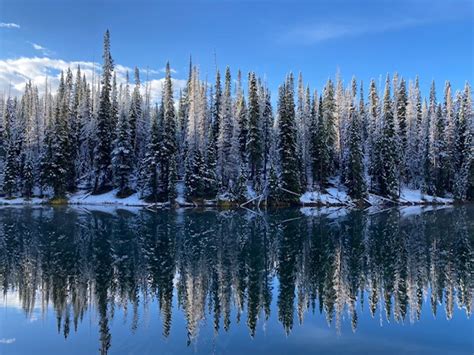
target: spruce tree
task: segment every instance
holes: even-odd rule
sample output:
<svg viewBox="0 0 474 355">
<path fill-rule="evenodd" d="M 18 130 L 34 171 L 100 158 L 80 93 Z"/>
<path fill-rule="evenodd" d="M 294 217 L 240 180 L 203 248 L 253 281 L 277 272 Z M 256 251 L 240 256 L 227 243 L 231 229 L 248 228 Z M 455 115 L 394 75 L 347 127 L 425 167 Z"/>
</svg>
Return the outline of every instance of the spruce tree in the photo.
<svg viewBox="0 0 474 355">
<path fill-rule="evenodd" d="M 3 183 L 2 187 L 7 196 L 8 197 L 12 197 L 16 189 L 17 163 L 17 154 L 12 130 L 12 126 L 16 120 L 16 112 L 15 102 L 10 96 L 7 100 L 3 120 L 3 131 L 2 140 L 0 143 L 2 151 L 2 157 L 4 160 Z"/>
<path fill-rule="evenodd" d="M 116 129 L 114 149 L 112 153 L 112 160 L 115 182 L 115 186 L 118 188 L 117 197 L 126 197 L 131 192 L 130 183 L 130 177 L 133 167 L 133 148 L 131 142 L 131 131 L 127 114 L 123 108 L 120 112 Z"/>
<path fill-rule="evenodd" d="M 353 98 L 351 102 L 349 115 L 349 153 L 347 170 L 346 175 L 346 184 L 349 190 L 349 195 L 355 199 L 362 199 L 366 193 L 366 187 L 364 175 L 363 156 L 363 148 L 361 135 L 362 131 L 360 116 L 356 111 Z"/>
<path fill-rule="evenodd" d="M 247 142 L 248 138 L 249 122 L 247 106 L 245 98 L 241 89 L 237 93 L 236 110 L 236 116 L 238 124 L 238 130 L 239 152 L 239 160 L 243 162 L 247 162 Z"/>
<path fill-rule="evenodd" d="M 133 150 L 136 157 L 139 157 L 139 133 L 140 124 L 142 117 L 142 97 L 140 91 L 141 86 L 139 68 L 135 67 L 134 77 L 135 79 L 135 86 L 131 98 L 129 117 L 130 126 L 131 132 L 131 138 Z"/>
<path fill-rule="evenodd" d="M 144 188 L 143 194 L 146 200 L 153 202 L 158 202 L 159 194 L 158 167 L 160 158 L 161 144 L 162 139 L 160 130 L 161 122 L 162 122 L 161 115 L 158 105 L 156 105 L 152 115 L 151 136 L 147 148 L 143 166 L 145 167 Z"/>
<path fill-rule="evenodd" d="M 278 176 L 276 170 L 273 165 L 270 166 L 269 177 L 267 192 L 267 201 L 270 205 L 275 204 L 276 204 L 280 201 L 282 190 L 281 192 L 280 185 L 280 181 Z"/>
<path fill-rule="evenodd" d="M 268 166 L 270 159 L 270 152 L 272 145 L 273 119 L 273 111 L 271 101 L 271 96 L 270 91 L 266 88 L 262 88 L 261 93 L 263 105 L 262 114 L 262 133 L 263 145 L 262 149 L 263 153 L 263 180 L 266 184 L 268 178 L 267 173 Z"/>
<path fill-rule="evenodd" d="M 42 183 L 53 189 L 54 197 L 60 199 L 65 197 L 67 188 L 68 169 L 70 166 L 68 140 L 69 137 L 68 132 L 68 98 L 66 85 L 63 73 L 61 75 L 53 121 L 50 123 L 50 127 L 47 133 L 46 142 L 46 148 L 43 154 L 41 163 Z"/>
<path fill-rule="evenodd" d="M 253 182 L 254 186 L 259 183 L 262 163 L 262 141 L 259 102 L 257 84 L 255 73 L 252 72 L 249 76 L 249 89 L 248 93 L 249 101 L 249 109 L 248 111 L 249 125 L 247 145 L 246 151 L 247 149 L 250 178 Z"/>
<path fill-rule="evenodd" d="M 468 196 L 468 191 L 472 194 L 473 175 L 472 166 L 473 155 L 472 130 L 472 97 L 470 84 L 466 83 L 463 94 L 459 97 L 460 104 L 456 118 L 455 131 L 455 172 L 453 186 L 454 197 L 458 200 L 465 200 Z"/>
<path fill-rule="evenodd" d="M 239 169 L 237 180 L 235 185 L 233 189 L 233 194 L 236 201 L 242 203 L 240 202 L 245 202 L 247 198 L 247 183 L 246 168 L 243 163 L 241 163 Z"/>
<path fill-rule="evenodd" d="M 160 183 L 163 188 L 163 199 L 166 200 L 170 199 L 170 193 L 174 195 L 175 188 L 173 185 L 176 180 L 177 165 L 176 155 L 177 151 L 176 130 L 176 118 L 174 104 L 172 83 L 171 76 L 171 70 L 169 62 L 166 65 L 166 73 L 163 91 L 163 123 L 162 142 L 160 168 Z M 171 176 L 173 181 L 169 181 Z"/>
<path fill-rule="evenodd" d="M 220 126 L 220 113 L 222 102 L 222 90 L 219 69 L 216 72 L 216 81 L 214 87 L 214 91 L 211 97 L 212 101 L 210 107 L 211 130 L 210 131 L 207 147 L 207 156 L 206 165 L 212 181 L 209 181 L 209 187 L 211 190 L 211 194 L 215 195 L 217 187 L 217 170 L 218 150 L 217 146 L 218 142 Z"/>
<path fill-rule="evenodd" d="M 382 124 L 380 137 L 376 145 L 376 151 L 375 162 L 376 170 L 375 170 L 377 185 L 376 190 L 380 195 L 394 198 L 398 198 L 398 177 L 397 173 L 398 159 L 397 141 L 395 129 L 395 125 L 392 107 L 392 102 L 390 94 L 390 82 L 388 74 L 387 76 L 383 100 L 382 119 Z"/>
<path fill-rule="evenodd" d="M 402 78 L 398 89 L 396 107 L 397 112 L 398 130 L 398 135 L 400 143 L 400 176 L 403 183 L 406 179 L 407 175 L 407 168 L 405 163 L 408 146 L 407 119 L 406 115 L 408 98 L 407 99 L 406 85 L 405 80 Z"/>
<path fill-rule="evenodd" d="M 237 157 L 232 156 L 232 150 L 233 142 L 236 138 L 234 135 L 234 120 L 232 111 L 231 80 L 230 68 L 227 66 L 225 76 L 225 83 L 220 116 L 220 121 L 218 145 L 218 169 L 220 176 L 220 182 L 221 188 L 224 192 L 229 189 L 231 180 L 234 178 L 235 158 Z"/>
<path fill-rule="evenodd" d="M 290 202 L 295 202 L 297 199 L 296 195 L 300 193 L 300 186 L 298 164 L 296 153 L 297 146 L 296 137 L 295 107 L 294 98 L 294 83 L 293 76 L 290 72 L 285 83 L 281 86 L 279 91 L 278 110 L 279 115 L 278 124 L 279 135 L 278 150 L 280 158 L 281 170 L 281 186 L 284 192 L 283 199 Z"/>
<path fill-rule="evenodd" d="M 328 116 L 323 113 L 324 108 L 322 95 L 319 99 L 319 104 L 317 104 L 318 97 L 313 97 L 312 114 L 311 145 L 312 155 L 313 159 L 312 160 L 313 184 L 317 185 L 319 188 L 323 188 L 327 183 L 331 167 L 331 150 L 328 144 L 328 125 L 325 120 Z"/>
<path fill-rule="evenodd" d="M 448 163 L 448 153 L 446 140 L 445 136 L 446 128 L 445 118 L 441 104 L 439 104 L 437 108 L 433 130 L 433 152 L 434 186 L 435 194 L 438 196 L 444 196 L 445 190 L 448 185 L 449 168 Z"/>
<path fill-rule="evenodd" d="M 93 193 L 100 193 L 110 190 L 112 186 L 112 166 L 111 162 L 112 158 L 112 133 L 113 129 L 112 125 L 113 117 L 112 119 L 111 83 L 114 66 L 110 50 L 110 32 L 107 30 L 104 36 L 102 79 L 102 84 L 99 103 L 99 109 L 97 117 L 96 144 L 94 155 L 95 172 Z"/>
<path fill-rule="evenodd" d="M 369 137 L 368 146 L 368 150 L 369 163 L 368 170 L 370 178 L 370 188 L 371 190 L 375 188 L 377 177 L 376 154 L 377 153 L 376 144 L 379 138 L 379 97 L 377 91 L 376 85 L 374 80 L 372 79 L 370 83 L 369 94 L 368 125 Z"/>
<path fill-rule="evenodd" d="M 34 164 L 31 156 L 29 156 L 26 160 L 24 170 L 24 174 L 23 189 L 22 193 L 24 197 L 28 199 L 32 197 L 33 193 L 33 189 L 35 185 Z"/>
<path fill-rule="evenodd" d="M 4 172 L 3 181 L 3 190 L 6 194 L 7 197 L 11 198 L 16 191 L 17 187 L 17 182 L 16 180 L 18 172 L 17 159 L 17 153 L 15 144 L 12 138 L 7 136 L 6 141 L 6 152 Z"/>
<path fill-rule="evenodd" d="M 326 176 L 331 176 L 335 172 L 335 168 L 337 164 L 337 159 L 336 148 L 338 136 L 337 132 L 336 121 L 336 107 L 334 93 L 334 87 L 332 81 L 329 79 L 324 89 L 322 105 L 320 109 L 322 113 L 324 125 L 325 125 L 324 132 L 325 145 L 324 150 L 326 150 L 325 154 L 329 155 L 329 163 L 326 168 L 327 169 Z"/>
</svg>

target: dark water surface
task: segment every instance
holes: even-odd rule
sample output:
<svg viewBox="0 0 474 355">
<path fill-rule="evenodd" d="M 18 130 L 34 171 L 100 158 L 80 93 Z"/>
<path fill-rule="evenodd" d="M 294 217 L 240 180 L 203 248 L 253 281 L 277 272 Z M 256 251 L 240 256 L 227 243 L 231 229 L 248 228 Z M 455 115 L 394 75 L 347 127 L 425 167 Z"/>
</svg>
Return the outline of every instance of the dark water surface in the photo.
<svg viewBox="0 0 474 355">
<path fill-rule="evenodd" d="M 99 210 L 64 208 L 0 208 L 0 279 L 3 295 L 0 310 L 0 354 L 254 354 L 473 354 L 473 324 L 471 317 L 473 299 L 474 229 L 474 207 L 467 206 L 430 211 L 413 208 L 372 213 L 358 211 L 293 209 L 257 214 L 245 211 L 188 210 L 151 212 L 144 210 Z"/>
</svg>

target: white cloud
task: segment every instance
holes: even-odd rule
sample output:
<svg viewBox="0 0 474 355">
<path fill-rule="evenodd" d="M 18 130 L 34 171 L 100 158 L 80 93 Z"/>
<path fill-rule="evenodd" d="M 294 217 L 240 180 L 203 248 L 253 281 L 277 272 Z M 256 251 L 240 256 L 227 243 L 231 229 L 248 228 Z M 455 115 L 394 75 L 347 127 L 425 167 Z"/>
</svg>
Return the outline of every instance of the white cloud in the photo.
<svg viewBox="0 0 474 355">
<path fill-rule="evenodd" d="M 51 87 L 55 91 L 58 85 L 61 71 L 66 71 L 69 67 L 75 73 L 79 65 L 82 73 L 86 75 L 87 80 L 91 83 L 94 76 L 96 85 L 102 66 L 98 63 L 87 61 L 67 61 L 59 59 L 54 59 L 46 57 L 22 57 L 15 59 L 8 59 L 0 60 L 0 92 L 5 92 L 8 96 L 8 91 L 12 95 L 21 95 L 24 90 L 26 82 L 30 80 L 37 86 L 40 92 L 44 92 L 46 77 Z M 152 77 L 148 79 L 152 102 L 157 100 L 161 97 L 162 85 L 165 78 L 156 76 L 162 75 L 160 71 L 149 69 L 148 75 Z M 115 69 L 118 84 L 126 82 L 126 73 L 129 72 L 130 78 L 130 85 L 133 86 L 133 77 L 134 69 L 120 64 L 116 64 Z M 175 93 L 186 86 L 186 80 L 173 79 Z M 143 89 L 147 85 L 146 74 L 147 69 L 140 69 Z"/>
<path fill-rule="evenodd" d="M 0 344 L 11 344 L 15 342 L 16 340 L 16 338 L 1 338 L 0 340 Z"/>
<path fill-rule="evenodd" d="M 31 42 L 27 42 L 31 44 L 34 49 L 39 51 L 45 56 L 50 56 L 54 54 L 52 51 L 45 47 L 36 43 Z"/>
<path fill-rule="evenodd" d="M 280 38 L 281 41 L 286 42 L 302 43 L 307 44 L 312 44 L 338 38 L 359 36 L 361 35 L 379 33 L 398 30 L 422 24 L 427 23 L 427 20 L 411 18 L 404 18 L 402 19 L 396 19 L 391 21 L 387 20 L 382 22 L 368 19 L 358 22 L 345 21 L 345 22 L 338 21 L 330 22 L 320 22 L 312 25 L 302 26 L 298 26 L 290 30 Z"/>
<path fill-rule="evenodd" d="M 15 23 L 8 23 L 0 22 L 0 28 L 6 28 L 13 29 L 11 28 L 19 29 L 20 27 L 21 26 Z"/>
</svg>

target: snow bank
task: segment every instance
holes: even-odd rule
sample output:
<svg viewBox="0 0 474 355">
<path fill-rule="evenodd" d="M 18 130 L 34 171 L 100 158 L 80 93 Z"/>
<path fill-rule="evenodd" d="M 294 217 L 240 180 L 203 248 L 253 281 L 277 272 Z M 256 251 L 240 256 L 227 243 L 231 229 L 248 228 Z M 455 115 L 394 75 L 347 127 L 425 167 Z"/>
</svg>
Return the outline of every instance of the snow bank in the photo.
<svg viewBox="0 0 474 355">
<path fill-rule="evenodd" d="M 403 203 L 420 204 L 428 203 L 447 204 L 453 203 L 453 199 L 448 198 L 444 198 L 427 195 L 422 193 L 421 190 L 415 190 L 404 188 L 401 192 L 399 200 Z"/>
<path fill-rule="evenodd" d="M 146 207 L 154 205 L 146 202 L 140 198 L 138 193 L 133 194 L 125 198 L 117 198 L 117 189 L 112 191 L 99 195 L 92 195 L 91 193 L 83 191 L 68 196 L 68 203 L 72 205 L 102 205 Z M 355 205 L 344 189 L 334 187 L 330 187 L 323 191 L 307 191 L 300 197 L 300 201 L 303 206 L 307 205 L 314 206 L 338 206 L 353 207 Z M 444 198 L 432 196 L 424 194 L 419 190 L 408 189 L 404 188 L 401 192 L 400 198 L 398 202 L 401 205 L 448 205 L 454 202 L 452 198 Z M 28 199 L 20 198 L 8 199 L 0 197 L 0 205 L 35 205 L 47 203 L 47 199 L 37 198 Z M 194 204 L 186 201 L 184 194 L 185 187 L 183 182 L 178 182 L 176 188 L 177 196 L 176 201 L 180 207 L 194 207 Z M 366 200 L 372 207 L 381 206 L 386 206 L 388 202 L 395 202 L 377 195 L 369 194 Z M 218 196 L 218 200 L 223 201 L 232 201 L 234 197 L 230 194 L 222 194 Z M 247 194 L 249 199 L 256 197 L 256 192 L 247 185 Z M 217 200 L 204 200 L 204 206 L 216 206 Z"/>
<path fill-rule="evenodd" d="M 44 203 L 44 200 L 40 198 L 33 198 L 29 199 L 21 198 L 8 199 L 6 198 L 0 197 L 0 205 L 36 205 Z"/>
<path fill-rule="evenodd" d="M 150 206 L 150 204 L 145 202 L 139 198 L 138 193 L 133 194 L 125 198 L 118 198 L 116 195 L 118 190 L 113 190 L 103 194 L 97 195 L 93 195 L 89 193 L 81 192 L 74 194 L 70 195 L 68 199 L 68 204 L 85 205 L 111 205 L 134 206 Z"/>
<path fill-rule="evenodd" d="M 366 200 L 371 206 L 380 206 L 385 205 L 390 202 L 405 205 L 445 204 L 452 204 L 454 201 L 450 198 L 445 198 L 427 195 L 422 193 L 420 190 L 415 190 L 404 188 L 401 192 L 399 200 L 395 201 L 379 196 L 373 194 L 369 194 Z M 342 189 L 334 187 L 331 187 L 322 192 L 316 191 L 307 191 L 301 196 L 300 201 L 303 205 L 307 204 L 311 205 L 332 206 L 344 206 L 353 205 L 354 203 L 348 195 L 346 191 Z"/>
</svg>

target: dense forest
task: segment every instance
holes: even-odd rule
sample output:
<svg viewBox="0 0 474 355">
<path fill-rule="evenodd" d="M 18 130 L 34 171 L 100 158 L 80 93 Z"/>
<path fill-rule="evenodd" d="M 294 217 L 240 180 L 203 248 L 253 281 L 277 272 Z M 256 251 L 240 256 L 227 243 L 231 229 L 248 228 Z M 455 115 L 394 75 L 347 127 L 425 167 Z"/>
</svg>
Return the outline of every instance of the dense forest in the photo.
<svg viewBox="0 0 474 355">
<path fill-rule="evenodd" d="M 273 101 L 267 83 L 251 71 L 246 80 L 248 87 L 244 91 L 241 71 L 234 79 L 228 66 L 222 76 L 216 69 L 214 85 L 201 81 L 198 67 L 190 65 L 187 84 L 177 97 L 172 85 L 171 70 L 168 63 L 160 103 L 152 103 L 148 91 L 141 83 L 139 69 L 134 70 L 134 83 L 117 84 L 111 51 L 109 30 L 104 35 L 103 64 L 100 83 L 89 83 L 79 67 L 62 72 L 56 94 L 47 88 L 43 94 L 29 81 L 22 97 L 4 97 L 0 102 L 0 189 L 7 198 L 22 196 L 28 198 L 34 195 L 63 199 L 80 189 L 99 194 L 116 189 L 118 198 L 137 192 L 142 199 L 153 202 L 173 202 L 182 190 L 188 201 L 218 198 L 222 200 L 245 201 L 254 196 L 263 196 L 268 203 L 295 202 L 304 191 L 323 191 L 331 185 L 342 186 L 353 199 L 361 201 L 370 193 L 396 200 L 403 188 L 417 189 L 429 195 L 450 196 L 457 200 L 474 199 L 474 190 L 472 93 L 468 82 L 461 91 L 454 92 L 449 82 L 444 83 L 444 102 L 438 102 L 434 81 L 427 98 L 422 98 L 418 78 L 408 81 L 396 74 L 391 78 L 387 75 L 382 93 L 372 79 L 366 96 L 363 85 L 354 78 L 346 87 L 341 79 L 329 80 L 321 91 L 313 90 L 305 83 L 301 74 L 296 79 L 290 72 L 279 88 L 278 97 Z"/>
</svg>

